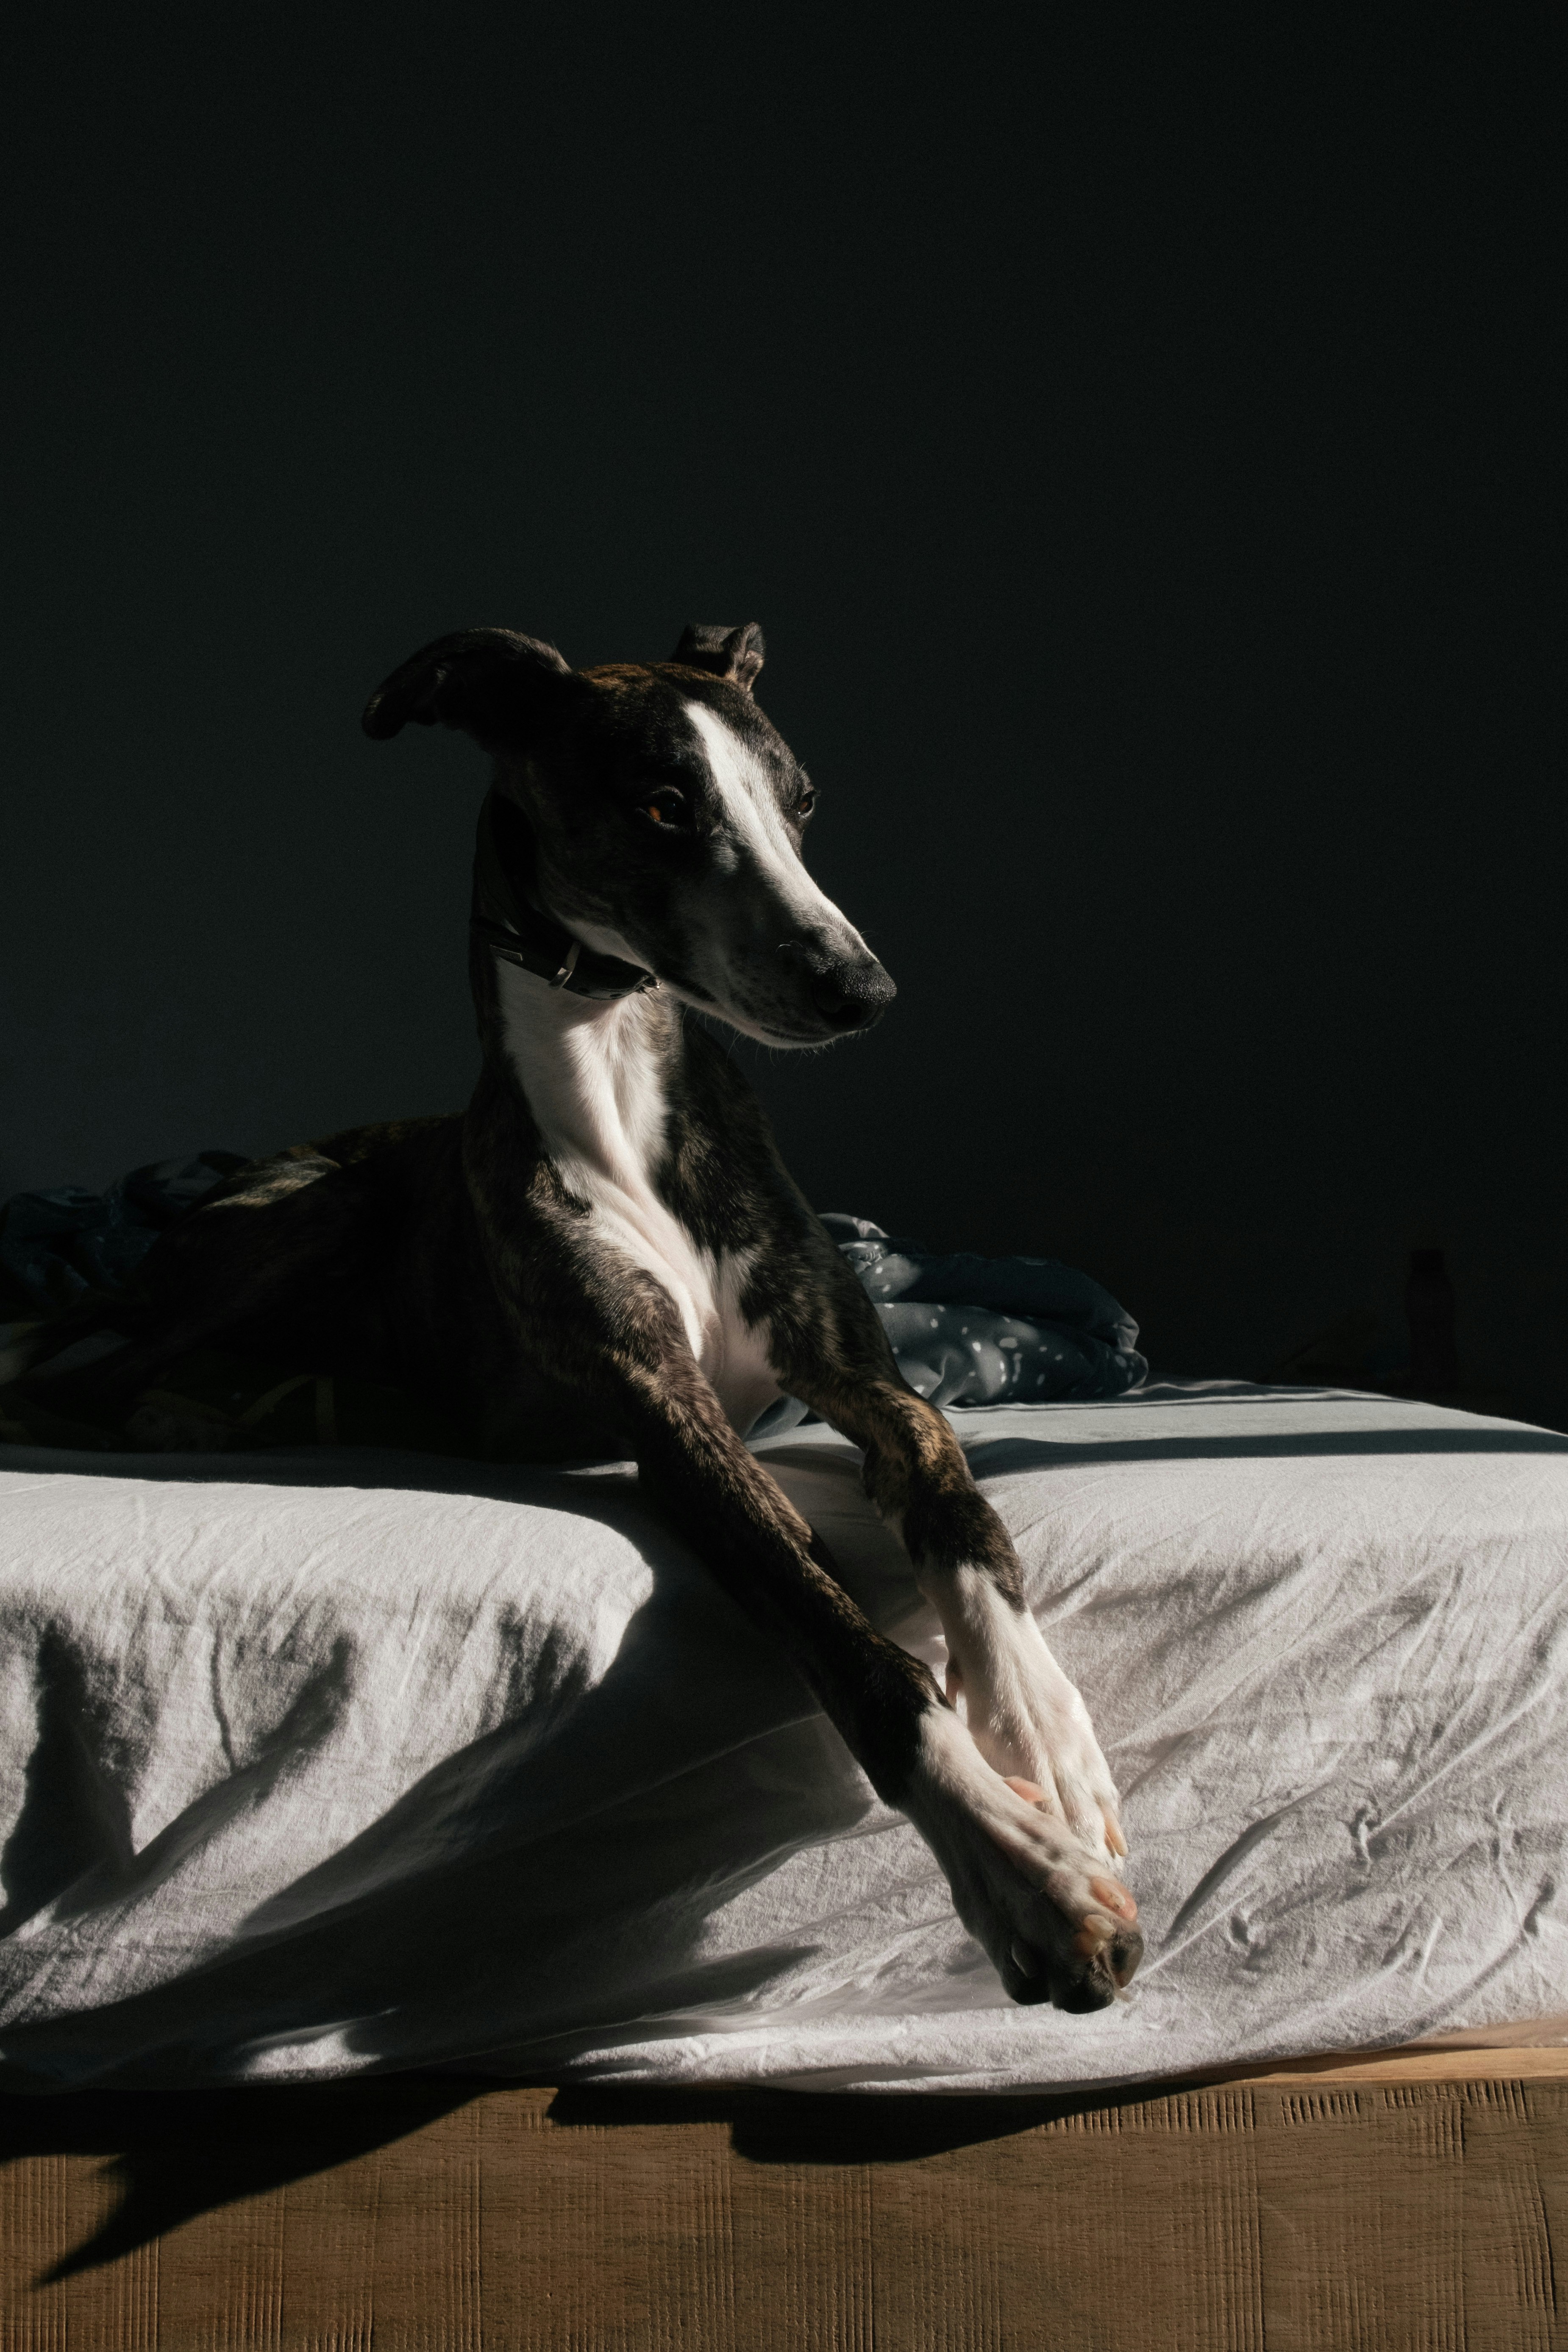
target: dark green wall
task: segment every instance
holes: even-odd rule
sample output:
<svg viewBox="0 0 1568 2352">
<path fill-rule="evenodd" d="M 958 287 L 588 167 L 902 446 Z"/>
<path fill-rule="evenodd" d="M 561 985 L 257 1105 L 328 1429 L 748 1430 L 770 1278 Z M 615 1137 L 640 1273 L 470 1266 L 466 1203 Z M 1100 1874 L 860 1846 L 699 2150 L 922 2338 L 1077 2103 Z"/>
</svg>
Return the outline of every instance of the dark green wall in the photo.
<svg viewBox="0 0 1568 2352">
<path fill-rule="evenodd" d="M 461 931 L 480 762 L 459 740 L 363 743 L 356 712 L 388 666 L 447 626 L 492 620 L 554 637 L 574 660 L 666 654 L 685 619 L 763 620 L 771 648 L 761 696 L 822 785 L 814 862 L 900 980 L 900 1005 L 872 1040 L 757 1070 L 813 1196 L 950 1244 L 1058 1254 L 1096 1271 L 1132 1307 L 1163 1368 L 1254 1372 L 1363 1299 L 1391 1313 L 1412 1241 L 1448 1247 L 1471 1376 L 1508 1381 L 1527 1411 L 1568 1416 L 1561 1158 L 1563 802 L 1544 714 L 1546 481 L 1562 440 L 1551 353 L 1545 65 L 1515 18 L 1372 47 L 1348 17 L 1234 17 L 1223 40 L 1106 10 L 1077 50 L 1035 9 L 574 10 L 563 28 L 527 7 L 226 8 L 30 11 L 7 30 L 9 486 L 1 1188 L 79 1180 L 207 1142 L 258 1150 L 360 1118 L 459 1104 L 472 1072 Z"/>
</svg>

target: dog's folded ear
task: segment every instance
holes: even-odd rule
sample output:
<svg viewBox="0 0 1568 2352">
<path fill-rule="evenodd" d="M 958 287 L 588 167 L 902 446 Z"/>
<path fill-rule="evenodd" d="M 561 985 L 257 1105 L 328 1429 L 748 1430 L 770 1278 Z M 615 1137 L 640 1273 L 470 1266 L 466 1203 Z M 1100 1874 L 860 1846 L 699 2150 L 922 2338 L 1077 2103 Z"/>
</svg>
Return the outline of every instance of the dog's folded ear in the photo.
<svg viewBox="0 0 1568 2352">
<path fill-rule="evenodd" d="M 763 665 L 764 645 L 761 625 L 752 621 L 734 628 L 721 625 L 688 625 L 670 659 L 671 664 L 703 669 L 750 692 Z"/>
<path fill-rule="evenodd" d="M 362 717 L 364 732 L 378 740 L 392 738 L 407 723 L 442 724 L 467 731 L 487 746 L 518 740 L 536 719 L 540 704 L 572 669 L 554 646 L 501 628 L 472 628 L 439 638 L 400 665 L 372 696 Z"/>
</svg>

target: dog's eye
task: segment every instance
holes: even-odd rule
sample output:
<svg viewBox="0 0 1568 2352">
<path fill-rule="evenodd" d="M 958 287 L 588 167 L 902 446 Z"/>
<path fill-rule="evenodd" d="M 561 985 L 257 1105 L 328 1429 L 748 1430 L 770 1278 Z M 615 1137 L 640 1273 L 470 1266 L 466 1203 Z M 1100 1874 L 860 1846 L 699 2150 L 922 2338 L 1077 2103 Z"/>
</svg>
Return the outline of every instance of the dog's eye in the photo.
<svg viewBox="0 0 1568 2352">
<path fill-rule="evenodd" d="M 685 797 L 677 788 L 667 786 L 649 793 L 637 806 L 638 812 L 647 821 L 668 830 L 679 828 L 685 824 Z"/>
<path fill-rule="evenodd" d="M 806 785 L 801 793 L 795 805 L 794 814 L 797 819 L 803 821 L 810 815 L 815 805 L 816 793 L 814 786 Z"/>
</svg>

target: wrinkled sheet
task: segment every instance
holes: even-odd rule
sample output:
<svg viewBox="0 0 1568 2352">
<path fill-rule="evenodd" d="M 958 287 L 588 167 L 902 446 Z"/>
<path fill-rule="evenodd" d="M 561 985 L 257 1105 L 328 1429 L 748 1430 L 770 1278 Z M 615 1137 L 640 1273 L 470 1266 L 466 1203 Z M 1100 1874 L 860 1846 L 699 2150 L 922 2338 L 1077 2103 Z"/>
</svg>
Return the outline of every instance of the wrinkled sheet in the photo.
<svg viewBox="0 0 1568 2352">
<path fill-rule="evenodd" d="M 975 1473 L 1016 1537 L 1047 1637 L 1086 1693 L 1122 1791 L 1149 1953 L 1129 1998 L 1088 2019 L 1009 2005 L 913 1830 L 879 1803 L 803 1688 L 615 1467 L 540 1473 L 379 1454 L 147 1459 L 0 1451 L 0 2085 L 181 2084 L 431 2065 L 545 2076 L 998 2090 L 1140 2080 L 1216 2064 L 1484 2029 L 1568 2011 L 1563 1853 L 1568 1808 L 1568 1438 L 1382 1398 L 1215 1384 L 1163 1387 L 1116 1402 L 954 1413 Z M 829 1541 L 874 1619 L 937 1664 L 942 1647 L 900 1554 L 860 1497 L 854 1449 L 817 1426 L 758 1448 Z"/>
</svg>

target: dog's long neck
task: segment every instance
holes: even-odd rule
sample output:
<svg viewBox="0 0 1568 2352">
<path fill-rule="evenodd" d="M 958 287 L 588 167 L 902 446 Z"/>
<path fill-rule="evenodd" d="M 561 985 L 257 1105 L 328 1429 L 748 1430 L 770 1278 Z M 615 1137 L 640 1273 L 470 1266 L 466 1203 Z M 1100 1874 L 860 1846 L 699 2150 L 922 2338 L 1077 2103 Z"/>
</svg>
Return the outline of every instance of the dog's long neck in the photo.
<svg viewBox="0 0 1568 2352">
<path fill-rule="evenodd" d="M 497 1016 L 494 1049 L 503 1055 L 508 1073 L 523 1094 L 545 1153 L 564 1171 L 581 1170 L 617 1188 L 639 1191 L 650 1185 L 666 1151 L 670 1077 L 680 1053 L 679 1014 L 663 995 L 646 993 L 602 1003 L 579 997 L 494 958 Z"/>
<path fill-rule="evenodd" d="M 674 1308 L 689 1349 L 734 1426 L 743 1432 L 780 1392 L 764 1337 L 741 1312 L 752 1249 L 703 1239 L 661 1181 L 671 1160 L 682 1043 L 679 1007 L 663 992 L 601 1003 L 580 998 L 494 958 L 496 997 L 487 1047 L 504 1060 L 506 1079 L 525 1099 L 543 1155 L 568 1194 L 588 1214 L 584 1236 L 609 1253 L 614 1263 L 650 1273 Z"/>
</svg>

